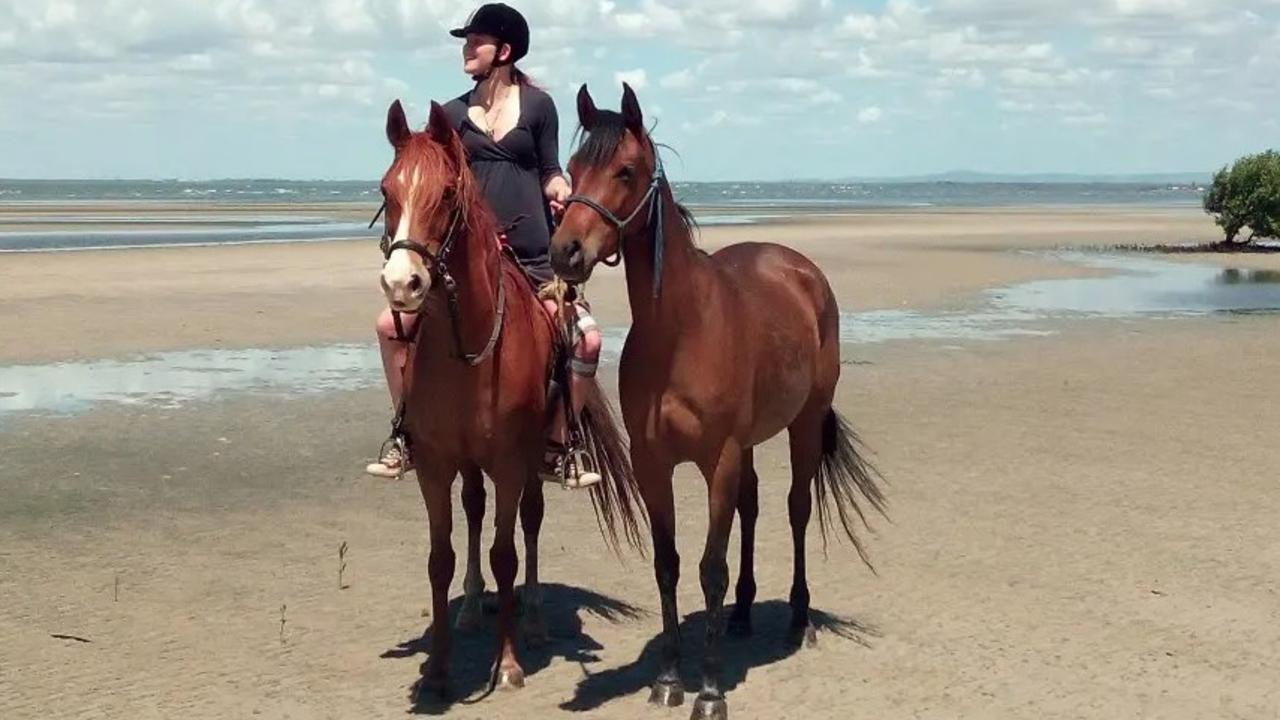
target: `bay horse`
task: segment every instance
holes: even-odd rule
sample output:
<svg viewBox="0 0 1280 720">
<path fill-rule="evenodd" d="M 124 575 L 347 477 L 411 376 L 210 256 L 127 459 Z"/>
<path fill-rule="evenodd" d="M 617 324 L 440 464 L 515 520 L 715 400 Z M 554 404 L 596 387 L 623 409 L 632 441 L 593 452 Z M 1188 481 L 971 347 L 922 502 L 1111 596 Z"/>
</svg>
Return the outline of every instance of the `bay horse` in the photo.
<svg viewBox="0 0 1280 720">
<path fill-rule="evenodd" d="M 388 109 L 386 133 L 395 155 L 380 184 L 385 203 L 382 287 L 393 311 L 417 313 L 401 416 L 410 443 L 429 523 L 430 544 L 428 571 L 432 594 L 431 652 L 417 690 L 446 691 L 452 637 L 448 619 L 449 589 L 456 565 L 451 536 L 453 518 L 451 490 L 455 476 L 463 476 L 463 502 L 468 524 L 468 567 L 460 625 L 474 623 L 479 615 L 482 582 L 478 545 L 485 506 L 484 473 L 494 482 L 496 519 L 490 562 L 498 590 L 498 646 L 490 687 L 521 688 L 525 678 L 516 654 L 514 581 L 518 567 L 513 529 L 519 512 L 526 544 L 526 582 L 523 594 L 525 632 L 535 641 L 543 634 L 537 568 L 537 547 L 544 506 L 539 467 L 554 399 L 549 396 L 549 380 L 553 375 L 554 327 L 523 271 L 499 243 L 499 228 L 470 169 L 462 143 L 442 108 L 433 101 L 425 132 L 412 132 L 398 99 Z M 637 490 L 622 434 L 602 392 L 595 388 L 583 413 L 583 426 L 604 481 L 590 488 L 602 532 L 617 549 L 619 530 L 632 545 L 639 542 Z"/>
<path fill-rule="evenodd" d="M 625 342 L 619 374 L 620 401 L 634 469 L 650 522 L 663 623 L 660 669 L 649 700 L 671 707 L 682 704 L 676 595 L 681 563 L 676 547 L 672 471 L 678 463 L 694 461 L 708 482 L 709 528 L 699 570 L 707 611 L 702 686 L 693 710 L 693 718 L 727 718 L 727 706 L 720 686 L 722 609 L 729 581 L 726 553 L 735 511 L 741 517 L 741 566 L 729 629 L 749 635 L 756 588 L 753 565 L 759 489 L 752 448 L 785 429 L 789 434 L 792 477 L 787 501 L 794 548 L 794 573 L 790 594 L 792 642 L 813 642 L 805 564 L 805 539 L 815 491 L 824 541 L 832 510 L 863 561 L 870 565 L 863 543 L 854 532 L 855 514 L 865 526 L 863 503 L 883 513 L 885 502 L 875 469 L 860 455 L 858 437 L 831 404 L 841 369 L 838 306 L 828 282 L 818 267 L 800 253 L 775 243 L 740 243 L 708 255 L 693 245 L 693 219 L 674 199 L 634 92 L 624 84 L 621 113 L 598 110 L 585 84 L 577 94 L 581 141 L 569 165 L 575 191 L 551 244 L 552 265 L 565 280 L 585 283 L 597 262 L 623 261 L 633 324 Z"/>
</svg>

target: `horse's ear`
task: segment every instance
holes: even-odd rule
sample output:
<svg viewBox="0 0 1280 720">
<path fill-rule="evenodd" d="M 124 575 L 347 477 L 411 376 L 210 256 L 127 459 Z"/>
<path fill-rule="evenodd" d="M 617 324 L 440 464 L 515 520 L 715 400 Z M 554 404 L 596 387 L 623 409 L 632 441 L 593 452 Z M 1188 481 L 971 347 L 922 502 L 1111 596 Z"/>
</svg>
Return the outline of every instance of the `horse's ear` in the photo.
<svg viewBox="0 0 1280 720">
<path fill-rule="evenodd" d="M 643 116 L 638 99 L 629 84 L 623 82 L 622 114 L 625 126 L 638 135 L 644 135 Z"/>
<path fill-rule="evenodd" d="M 439 103 L 432 101 L 429 114 L 427 130 L 431 138 L 438 143 L 448 148 L 452 148 L 452 142 L 455 132 L 446 112 Z"/>
<path fill-rule="evenodd" d="M 411 134 L 403 107 L 398 98 L 391 105 L 388 110 L 386 129 L 387 138 L 390 144 L 398 150 L 404 147 L 409 141 Z"/>
<path fill-rule="evenodd" d="M 597 122 L 598 111 L 585 83 L 581 87 L 577 95 L 577 106 L 580 126 L 589 133 Z"/>
<path fill-rule="evenodd" d="M 427 132 L 431 138 L 442 146 L 458 167 L 466 167 L 466 151 L 460 136 L 454 128 L 447 112 L 439 103 L 432 101 L 428 119 Z"/>
</svg>

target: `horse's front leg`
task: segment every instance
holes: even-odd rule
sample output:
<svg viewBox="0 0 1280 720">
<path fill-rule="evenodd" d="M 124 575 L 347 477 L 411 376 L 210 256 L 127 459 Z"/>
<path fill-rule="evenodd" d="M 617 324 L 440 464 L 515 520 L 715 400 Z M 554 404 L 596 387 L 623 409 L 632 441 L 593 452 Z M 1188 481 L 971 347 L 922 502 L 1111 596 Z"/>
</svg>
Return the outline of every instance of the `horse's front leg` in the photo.
<svg viewBox="0 0 1280 720">
<path fill-rule="evenodd" d="M 722 655 L 722 642 L 724 631 L 723 605 L 729 582 L 729 575 L 726 555 L 735 512 L 738 506 L 743 456 L 742 448 L 734 441 L 730 440 L 724 445 L 714 463 L 701 464 L 708 483 L 709 521 L 705 550 L 700 565 L 700 578 L 706 605 L 706 641 L 702 671 L 702 687 L 694 706 L 692 716 L 694 720 L 719 720 L 727 718 L 727 707 L 721 687 Z"/>
<path fill-rule="evenodd" d="M 514 539 L 515 525 L 522 495 L 527 481 L 529 466 L 517 455 L 514 462 L 509 462 L 491 474 L 495 484 L 495 534 L 490 554 L 491 567 L 498 590 L 499 611 L 498 616 L 498 650 L 493 672 L 493 685 L 504 689 L 523 688 L 525 676 L 516 653 L 516 610 L 514 584 L 519 565 Z"/>
<path fill-rule="evenodd" d="M 660 643 L 660 660 L 659 673 L 651 688 L 650 703 L 675 708 L 684 702 L 684 692 L 679 673 L 680 654 L 679 617 L 676 594 L 680 573 L 680 559 L 676 548 L 675 533 L 675 512 L 672 481 L 673 464 L 655 456 L 645 444 L 635 443 L 631 449 L 631 457 L 639 488 L 650 522 L 653 542 L 655 579 L 659 590 L 663 625 Z"/>
<path fill-rule="evenodd" d="M 526 555 L 525 578 L 521 599 L 522 614 L 522 633 L 527 644 L 532 647 L 544 645 L 550 638 L 543 611 L 543 597 L 538 574 L 538 542 L 545 509 L 543 482 L 539 477 L 536 468 L 536 452 L 528 474 L 528 478 L 520 504 L 520 521 L 524 535 Z"/>
<path fill-rule="evenodd" d="M 430 656 L 423 669 L 423 676 L 418 689 L 444 695 L 447 691 L 452 638 L 448 616 L 449 590 L 455 567 L 455 555 L 451 542 L 452 518 L 451 485 L 457 469 L 437 459 L 428 459 L 425 463 L 420 461 L 417 470 L 419 485 L 428 516 L 430 540 L 428 571 L 432 594 L 432 623 Z"/>
<path fill-rule="evenodd" d="M 462 501 L 467 521 L 467 567 L 463 586 L 464 598 L 457 620 L 458 630 L 469 631 L 478 628 L 481 624 L 483 612 L 482 607 L 482 598 L 485 586 L 481 565 L 481 535 L 485 510 L 486 495 L 483 475 L 478 467 L 473 466 L 463 470 Z"/>
</svg>

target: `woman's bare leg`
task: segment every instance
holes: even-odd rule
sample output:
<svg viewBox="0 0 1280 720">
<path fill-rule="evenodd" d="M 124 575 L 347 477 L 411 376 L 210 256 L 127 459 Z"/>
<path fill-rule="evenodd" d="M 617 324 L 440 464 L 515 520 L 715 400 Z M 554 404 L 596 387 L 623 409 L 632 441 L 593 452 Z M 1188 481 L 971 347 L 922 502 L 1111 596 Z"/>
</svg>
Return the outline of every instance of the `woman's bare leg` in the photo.
<svg viewBox="0 0 1280 720">
<path fill-rule="evenodd" d="M 377 336 L 388 388 L 391 397 L 393 410 L 398 409 L 403 392 L 404 378 L 409 346 L 407 342 L 397 339 L 397 333 L 391 309 L 387 308 L 379 315 L 376 325 Z M 416 314 L 401 314 L 401 323 L 406 334 L 411 334 L 417 321 Z"/>
</svg>

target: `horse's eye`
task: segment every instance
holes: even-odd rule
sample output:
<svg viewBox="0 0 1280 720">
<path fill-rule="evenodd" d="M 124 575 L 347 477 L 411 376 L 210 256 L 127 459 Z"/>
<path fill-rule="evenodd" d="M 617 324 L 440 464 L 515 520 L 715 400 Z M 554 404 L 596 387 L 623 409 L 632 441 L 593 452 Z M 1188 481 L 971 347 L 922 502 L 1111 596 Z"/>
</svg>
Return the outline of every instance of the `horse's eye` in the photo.
<svg viewBox="0 0 1280 720">
<path fill-rule="evenodd" d="M 631 179 L 634 175 L 634 169 L 630 166 L 624 166 L 617 171 L 616 178 L 620 180 L 627 181 Z"/>
</svg>

